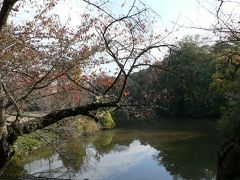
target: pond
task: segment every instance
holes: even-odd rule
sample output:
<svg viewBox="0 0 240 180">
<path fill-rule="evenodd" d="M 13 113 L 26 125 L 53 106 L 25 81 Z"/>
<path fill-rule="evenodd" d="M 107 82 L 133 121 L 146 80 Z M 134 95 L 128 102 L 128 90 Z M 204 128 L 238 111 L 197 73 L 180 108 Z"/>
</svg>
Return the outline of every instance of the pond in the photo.
<svg viewBox="0 0 240 180">
<path fill-rule="evenodd" d="M 124 179 L 129 180 L 157 180 L 161 179 L 165 180 L 176 179 L 215 179 L 216 172 L 217 156 L 216 156 L 219 145 L 219 140 L 218 133 L 215 127 L 217 123 L 207 120 L 178 120 L 178 121 L 158 123 L 147 127 L 144 125 L 140 127 L 134 126 L 99 132 L 93 136 L 78 138 L 73 138 L 70 140 L 65 140 L 65 143 L 60 144 L 58 148 L 58 153 L 51 148 L 46 148 L 36 151 L 29 156 L 28 160 L 17 162 L 8 166 L 4 175 L 20 176 L 32 175 L 36 177 L 42 177 L 66 179 L 112 180 L 120 180 Z"/>
</svg>

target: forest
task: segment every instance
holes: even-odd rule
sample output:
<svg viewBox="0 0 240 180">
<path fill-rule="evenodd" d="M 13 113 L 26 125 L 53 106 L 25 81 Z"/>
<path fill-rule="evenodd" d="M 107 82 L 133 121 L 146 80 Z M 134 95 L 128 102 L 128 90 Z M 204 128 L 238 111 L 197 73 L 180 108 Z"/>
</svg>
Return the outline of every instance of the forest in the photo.
<svg viewBox="0 0 240 180">
<path fill-rule="evenodd" d="M 83 131 L 82 138 L 90 139 L 84 136 L 89 132 L 94 133 L 103 130 L 111 129 L 116 128 L 116 134 L 109 133 L 111 137 L 102 142 L 104 135 L 96 136 L 95 140 L 89 140 L 96 148 L 96 158 L 99 162 L 99 156 L 103 158 L 104 154 L 115 151 L 111 149 L 118 147 L 117 151 L 124 152 L 124 148 L 119 143 L 138 146 L 138 142 L 127 136 L 125 143 L 119 134 L 118 125 L 144 122 L 145 127 L 153 121 L 160 125 L 159 132 L 167 134 L 152 134 L 156 140 L 149 139 L 139 132 L 139 137 L 143 141 L 141 145 L 149 144 L 155 149 L 161 152 L 154 158 L 174 175 L 192 179 L 209 173 L 196 171 L 198 175 L 194 177 L 182 170 L 174 174 L 174 169 L 169 162 L 164 150 L 177 159 L 167 147 L 178 142 L 171 139 L 172 135 L 163 128 L 164 124 L 173 123 L 175 128 L 186 130 L 184 126 L 176 126 L 176 120 L 180 125 L 186 118 L 191 120 L 185 124 L 193 134 L 179 133 L 177 129 L 175 136 L 179 135 L 179 141 L 191 136 L 200 138 L 198 125 L 206 128 L 202 132 L 209 130 L 211 138 L 219 135 L 221 138 L 219 148 L 215 153 L 216 157 L 216 171 L 214 177 L 219 180 L 240 178 L 240 154 L 238 150 L 240 146 L 240 50 L 239 12 L 240 2 L 219 0 L 216 4 L 215 11 L 209 12 L 215 17 L 216 23 L 207 28 L 201 27 L 187 27 L 212 33 L 206 37 L 202 35 L 191 35 L 172 41 L 172 35 L 176 29 L 160 29 L 157 33 L 153 24 L 158 23 L 157 19 L 158 15 L 151 7 L 139 0 L 128 1 L 118 4 L 115 12 L 111 1 L 101 1 L 79 0 L 79 10 L 77 23 L 69 16 L 63 20 L 55 11 L 59 4 L 66 2 L 61 0 L 39 1 L 1 0 L 0 5 L 0 155 L 0 179 L 6 168 L 21 154 L 17 151 L 26 151 L 24 136 L 28 136 L 36 140 L 28 140 L 27 146 L 33 142 L 43 148 L 39 138 L 59 154 L 65 165 L 69 161 L 63 156 L 64 148 L 68 151 L 68 146 L 82 146 L 79 142 L 67 144 L 63 149 L 56 148 L 55 142 L 51 143 L 56 134 L 60 134 L 60 142 L 65 135 L 70 137 L 78 133 L 76 129 Z M 97 150 L 105 144 L 112 145 L 106 150 Z M 162 140 L 156 142 L 157 138 L 162 137 L 167 138 L 166 142 Z M 75 153 L 83 153 L 87 158 L 87 150 Z M 203 119 L 210 125 L 205 127 Z M 232 11 L 228 11 L 228 5 L 232 7 Z M 138 137 L 132 130 L 133 137 Z M 167 158 L 163 163 L 160 158 Z M 183 150 L 178 143 L 179 151 Z M 216 124 L 212 130 L 212 123 Z M 119 8 L 123 13 L 118 13 Z M 35 135 L 38 135 L 37 141 Z"/>
</svg>

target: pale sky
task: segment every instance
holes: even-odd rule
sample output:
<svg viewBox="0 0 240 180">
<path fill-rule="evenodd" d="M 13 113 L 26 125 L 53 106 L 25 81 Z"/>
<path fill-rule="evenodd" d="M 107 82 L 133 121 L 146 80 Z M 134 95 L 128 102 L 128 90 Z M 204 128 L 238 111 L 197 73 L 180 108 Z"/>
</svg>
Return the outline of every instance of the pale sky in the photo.
<svg viewBox="0 0 240 180">
<path fill-rule="evenodd" d="M 209 13 L 208 10 L 214 13 L 216 12 L 216 8 L 219 3 L 215 0 L 142 0 L 142 2 L 152 8 L 159 16 L 159 23 L 155 26 L 156 31 L 166 29 L 171 30 L 174 26 L 176 31 L 173 35 L 173 40 L 177 36 L 177 40 L 179 40 L 183 37 L 187 35 L 191 35 L 200 34 L 203 36 L 209 36 L 209 32 L 199 30 L 190 28 L 183 28 L 186 27 L 199 27 L 208 28 L 216 22 L 215 16 Z M 112 0 L 113 8 L 111 10 L 115 13 L 120 12 L 124 12 L 124 10 L 128 11 L 128 5 L 132 4 L 133 0 Z M 71 13 L 74 17 L 77 13 L 76 13 L 82 5 L 81 5 L 80 1 L 76 0 L 72 0 L 79 3 L 75 4 L 71 9 Z M 61 6 L 57 11 L 61 14 L 67 14 L 65 10 L 63 13 Z M 64 7 L 71 6 L 71 0 L 66 4 L 65 2 Z M 126 4 L 123 8 L 119 8 L 123 3 Z M 72 19 L 77 19 L 77 17 Z M 75 11 L 75 15 L 74 14 Z"/>
<path fill-rule="evenodd" d="M 144 2 L 153 8 L 159 15 L 161 20 L 162 26 L 166 26 L 170 29 L 176 23 L 177 23 L 175 28 L 180 30 L 176 32 L 176 35 L 180 37 L 178 39 L 186 35 L 202 34 L 203 35 L 207 33 L 207 32 L 200 31 L 196 29 L 188 28 L 185 27 L 200 27 L 209 28 L 214 22 L 215 24 L 215 19 L 214 15 L 210 14 L 208 10 L 215 12 L 216 3 L 212 1 L 217 1 L 215 0 L 144 0 Z"/>
<path fill-rule="evenodd" d="M 171 35 L 169 43 L 173 44 L 177 41 L 181 40 L 184 36 L 188 35 L 192 35 L 199 34 L 203 37 L 208 37 L 212 35 L 210 31 L 206 31 L 198 30 L 195 28 L 186 28 L 189 27 L 196 27 L 209 28 L 212 24 L 216 23 L 215 15 L 219 2 L 216 0 L 142 0 L 142 2 L 149 6 L 157 13 L 159 18 L 158 23 L 153 26 L 154 31 L 158 34 L 162 32 L 166 29 L 170 31 L 174 25 L 174 31 Z M 86 10 L 81 0 L 60 0 L 58 5 L 53 9 L 54 13 L 60 14 L 61 22 L 65 23 L 63 22 L 70 16 L 72 20 L 70 26 L 79 25 L 79 15 Z M 26 10 L 29 12 L 24 12 L 24 9 L 21 9 L 14 18 L 10 18 L 9 21 L 13 20 L 15 24 L 19 24 L 23 25 L 25 21 L 30 19 L 34 17 L 34 9 L 31 4 L 29 0 L 26 0 Z M 114 14 L 120 14 L 128 11 L 131 4 L 132 4 L 133 0 L 110 0 L 111 4 L 107 6 Z M 237 5 L 233 6 L 224 6 L 230 13 L 233 8 Z M 40 0 L 36 2 L 41 5 L 41 2 L 47 2 L 44 0 Z M 121 4 L 125 4 L 123 8 Z M 163 50 L 161 53 L 165 53 Z"/>
<path fill-rule="evenodd" d="M 178 25 L 174 28 L 176 29 L 180 26 L 204 27 L 208 27 L 215 22 L 214 16 L 209 13 L 206 9 L 215 12 L 218 2 L 215 0 L 142 0 L 142 2 L 146 4 L 152 8 L 159 16 L 159 22 L 157 26 L 161 28 L 171 29 L 176 21 Z M 55 12 L 61 15 L 63 19 L 71 16 L 73 23 L 78 24 L 78 18 L 79 12 L 83 11 L 83 2 L 79 0 L 68 0 L 66 1 L 59 1 L 59 5 L 55 8 Z M 117 12 L 117 10 L 121 10 L 123 12 L 129 8 L 127 8 L 134 0 L 111 0 L 110 2 L 113 4 L 112 12 Z M 181 28 L 180 27 L 180 31 L 177 32 L 180 39 L 183 35 L 191 34 L 197 34 L 202 32 L 192 30 L 194 29 Z M 25 13 L 20 10 L 14 20 L 21 24 L 23 19 L 27 19 L 31 17 L 29 12 Z M 27 5 L 28 9 L 32 9 L 31 4 L 30 6 L 29 0 L 26 0 Z M 127 4 L 123 8 L 119 8 L 123 3 Z M 41 0 L 37 2 L 40 4 Z"/>
</svg>

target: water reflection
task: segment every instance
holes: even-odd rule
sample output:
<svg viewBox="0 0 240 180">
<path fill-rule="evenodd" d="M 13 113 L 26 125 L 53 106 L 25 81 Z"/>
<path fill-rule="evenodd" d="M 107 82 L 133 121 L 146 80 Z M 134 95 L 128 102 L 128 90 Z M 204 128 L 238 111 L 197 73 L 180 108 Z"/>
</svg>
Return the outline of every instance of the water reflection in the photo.
<svg viewBox="0 0 240 180">
<path fill-rule="evenodd" d="M 36 176 L 56 178 L 81 179 L 121 179 L 125 176 L 128 180 L 132 175 L 132 178 L 143 179 L 149 178 L 151 175 L 151 179 L 159 179 L 160 177 L 164 177 L 164 179 L 171 179 L 171 177 L 165 170 L 164 166 L 159 166 L 153 157 L 156 157 L 158 154 L 160 152 L 153 148 L 149 145 L 142 145 L 139 140 L 135 140 L 127 146 L 123 145 L 116 145 L 110 152 L 102 154 L 92 145 L 86 146 L 86 155 L 80 154 L 74 154 L 75 149 L 70 149 L 74 151 L 72 151 L 67 153 L 67 158 L 62 158 L 55 154 L 51 156 L 48 160 L 44 159 L 37 160 L 24 165 L 24 168 L 27 172 Z M 76 161 L 69 163 L 68 158 L 74 156 L 81 157 L 80 165 Z"/>
<path fill-rule="evenodd" d="M 101 132 L 94 136 L 80 139 L 74 139 L 58 146 L 61 156 L 52 151 L 48 156 L 41 157 L 34 158 L 23 166 L 18 168 L 27 173 L 35 176 L 61 178 L 74 179 L 113 179 L 117 180 L 124 179 L 165 179 L 214 179 L 216 171 L 216 154 L 218 147 L 218 139 L 215 130 L 212 128 L 204 126 L 204 130 L 200 130 L 198 125 L 191 128 L 180 127 L 168 129 L 129 130 L 126 129 Z M 11 167 L 9 165 L 7 172 Z"/>
</svg>

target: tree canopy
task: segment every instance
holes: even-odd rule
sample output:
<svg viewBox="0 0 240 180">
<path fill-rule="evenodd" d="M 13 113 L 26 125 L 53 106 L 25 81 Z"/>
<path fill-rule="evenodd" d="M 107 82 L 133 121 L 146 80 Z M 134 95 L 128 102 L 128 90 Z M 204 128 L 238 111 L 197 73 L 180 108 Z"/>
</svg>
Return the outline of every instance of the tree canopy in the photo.
<svg viewBox="0 0 240 180">
<path fill-rule="evenodd" d="M 91 117 L 98 121 L 97 112 L 105 108 L 119 108 L 134 107 L 128 101 L 126 87 L 129 77 L 139 67 L 151 64 L 156 58 L 152 53 L 153 49 L 172 48 L 165 40 L 169 33 L 159 35 L 153 33 L 151 24 L 155 20 L 151 18 L 155 14 L 147 6 L 140 1 L 133 1 L 131 5 L 125 13 L 116 15 L 105 8 L 105 4 L 96 3 L 82 0 L 87 4 L 87 11 L 82 12 L 79 16 L 79 24 L 75 30 L 66 24 L 61 23 L 58 15 L 50 13 L 60 1 L 44 2 L 40 3 L 33 1 L 34 8 L 36 8 L 36 15 L 22 25 L 8 24 L 6 20 L 13 8 L 25 8 L 23 2 L 3 0 L 0 14 L 1 20 L 0 26 L 1 34 L 0 46 L 1 50 L 0 83 L 0 126 L 0 151 L 3 156 L 1 166 L 3 166 L 5 161 L 11 156 L 12 145 L 19 135 L 37 130 L 43 128 L 69 116 L 86 115 Z M 33 117 L 28 121 L 24 120 L 24 112 L 33 109 L 41 108 L 47 111 L 43 117 Z M 15 115 L 15 120 L 7 121 L 8 115 Z M 107 73 L 104 69 L 104 65 L 107 66 Z M 111 77 L 106 76 L 108 71 L 111 75 Z"/>
</svg>

